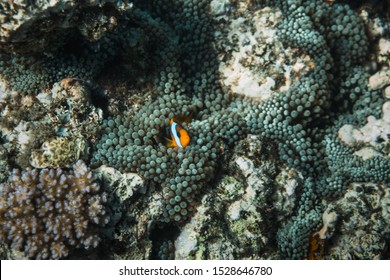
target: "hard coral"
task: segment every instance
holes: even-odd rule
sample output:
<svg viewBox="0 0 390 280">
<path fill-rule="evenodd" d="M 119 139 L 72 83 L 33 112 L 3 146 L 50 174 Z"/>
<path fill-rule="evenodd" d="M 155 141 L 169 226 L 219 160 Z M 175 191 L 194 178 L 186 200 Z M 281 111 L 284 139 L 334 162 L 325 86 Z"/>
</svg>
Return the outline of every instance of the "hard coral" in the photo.
<svg viewBox="0 0 390 280">
<path fill-rule="evenodd" d="M 97 227 L 106 225 L 109 220 L 105 206 L 107 202 L 107 195 L 101 192 L 99 187 L 84 162 L 78 161 L 73 165 L 73 169 L 68 172 L 59 168 L 55 169 L 36 169 L 21 171 L 15 169 L 9 179 L 8 183 L 0 185 L 1 194 L 0 201 L 0 239 L 9 245 L 10 249 L 24 252 L 27 257 L 35 259 L 57 259 L 65 257 L 75 248 L 81 248 L 88 249 L 97 247 L 100 241 Z"/>
<path fill-rule="evenodd" d="M 34 167 L 38 168 L 55 167 L 61 167 L 68 166 L 77 160 L 85 153 L 86 147 L 86 143 L 84 139 L 80 137 L 79 138 L 75 137 L 74 139 L 65 137 L 57 137 L 47 141 L 42 144 L 41 150 L 33 151 L 30 160 L 30 164 Z"/>
</svg>

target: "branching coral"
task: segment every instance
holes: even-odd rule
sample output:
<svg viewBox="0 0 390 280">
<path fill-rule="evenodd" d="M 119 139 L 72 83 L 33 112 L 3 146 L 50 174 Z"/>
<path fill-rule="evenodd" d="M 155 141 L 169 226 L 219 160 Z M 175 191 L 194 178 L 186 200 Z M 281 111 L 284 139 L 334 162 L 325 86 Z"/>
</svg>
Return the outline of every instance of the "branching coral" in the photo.
<svg viewBox="0 0 390 280">
<path fill-rule="evenodd" d="M 69 173 L 61 169 L 35 169 L 24 171 L 14 170 L 7 184 L 0 185 L 1 194 L 0 201 L 0 227 L 1 231 L 0 238 L 14 250 L 23 251 L 29 258 L 40 259 L 57 259 L 65 257 L 75 248 L 81 248 L 88 249 L 97 247 L 100 241 L 97 227 L 106 225 L 109 220 L 106 210 L 107 198 L 106 194 L 101 192 L 99 187 L 84 162 L 78 161 L 73 165 L 73 169 Z"/>
</svg>

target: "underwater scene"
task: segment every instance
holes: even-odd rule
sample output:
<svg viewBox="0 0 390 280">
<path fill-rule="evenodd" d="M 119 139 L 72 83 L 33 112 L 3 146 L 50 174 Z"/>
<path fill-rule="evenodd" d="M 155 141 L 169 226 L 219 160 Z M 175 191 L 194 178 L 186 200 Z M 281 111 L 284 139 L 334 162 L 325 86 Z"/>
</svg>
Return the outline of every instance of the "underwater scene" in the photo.
<svg viewBox="0 0 390 280">
<path fill-rule="evenodd" d="M 0 0 L 0 259 L 225 260 L 296 259 L 301 260 L 390 259 L 390 1 L 384 0 L 92 0 L 11 1 Z"/>
</svg>

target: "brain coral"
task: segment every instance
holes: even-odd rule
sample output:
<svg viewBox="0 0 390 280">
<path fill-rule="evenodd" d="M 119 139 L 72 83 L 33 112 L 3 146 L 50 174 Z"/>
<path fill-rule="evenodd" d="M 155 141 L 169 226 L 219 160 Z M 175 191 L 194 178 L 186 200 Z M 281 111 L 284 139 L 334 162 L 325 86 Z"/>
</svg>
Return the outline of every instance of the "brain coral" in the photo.
<svg viewBox="0 0 390 280">
<path fill-rule="evenodd" d="M 73 248 L 82 248 L 86 249 L 95 248 L 99 243 L 98 227 L 107 224 L 109 220 L 106 211 L 107 195 L 100 191 L 100 187 L 94 180 L 92 175 L 83 161 L 78 161 L 73 165 L 73 169 L 69 173 L 61 169 L 34 169 L 21 172 L 15 169 L 9 181 L 5 184 L 0 185 L 1 194 L 0 201 L 0 238 L 14 250 L 23 251 L 27 257 L 37 259 L 59 259 L 67 256 Z"/>
</svg>

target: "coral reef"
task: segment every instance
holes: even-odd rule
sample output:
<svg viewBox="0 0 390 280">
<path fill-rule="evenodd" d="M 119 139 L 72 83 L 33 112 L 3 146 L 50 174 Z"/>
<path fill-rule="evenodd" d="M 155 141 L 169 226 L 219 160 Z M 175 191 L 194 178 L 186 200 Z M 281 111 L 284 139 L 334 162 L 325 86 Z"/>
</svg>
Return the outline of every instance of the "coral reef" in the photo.
<svg viewBox="0 0 390 280">
<path fill-rule="evenodd" d="M 54 167 L 61 167 L 66 166 L 74 162 L 79 159 L 83 155 L 85 151 L 86 145 L 85 141 L 81 138 L 76 138 L 71 140 L 65 137 L 57 137 L 47 141 L 42 144 L 41 153 L 37 151 L 33 151 L 31 155 L 30 164 L 35 167 L 39 168 Z"/>
<path fill-rule="evenodd" d="M 328 205 L 328 209 L 335 212 L 339 216 L 344 218 L 337 224 L 336 230 L 338 231 L 332 239 L 328 243 L 326 247 L 326 259 L 383 259 L 388 245 L 388 240 L 390 235 L 389 228 L 389 190 L 388 186 L 378 184 L 366 183 L 354 183 L 346 192 L 340 200 L 333 202 Z"/>
<path fill-rule="evenodd" d="M 104 258 L 113 259 L 151 259 L 153 254 L 153 244 L 150 235 L 155 225 L 152 221 L 156 221 L 161 214 L 162 204 L 162 199 L 161 194 L 152 189 L 147 187 L 144 180 L 136 174 L 132 173 L 121 174 L 120 172 L 110 167 L 104 165 L 95 170 L 96 178 L 100 182 L 103 189 L 108 191 L 108 195 L 110 198 L 110 205 L 109 205 L 111 217 L 110 222 L 104 230 L 104 235 L 109 241 L 102 244 L 104 247 Z"/>
<path fill-rule="evenodd" d="M 97 227 L 106 225 L 109 220 L 106 210 L 107 198 L 106 194 L 101 192 L 99 185 L 95 182 L 92 174 L 84 162 L 79 161 L 74 164 L 71 173 L 60 169 L 35 169 L 24 171 L 14 170 L 7 184 L 0 185 L 1 194 L 0 203 L 0 216 L 1 240 L 7 244 L 12 250 L 23 251 L 27 257 L 37 259 L 57 259 L 66 257 L 74 247 L 87 249 L 96 248 L 100 240 Z"/>
<path fill-rule="evenodd" d="M 21 167 L 33 166 L 38 168 L 53 167 L 69 167 L 79 159 L 88 159 L 89 141 L 95 141 L 103 115 L 103 111 L 92 103 L 93 87 L 86 82 L 78 79 L 68 78 L 54 84 L 53 88 L 47 92 L 42 92 L 35 97 L 30 95 L 22 96 L 5 91 L 4 97 L 0 99 L 0 107 L 2 111 L 2 117 L 0 121 L 0 125 L 3 140 L 9 152 L 16 155 L 13 160 Z"/>
<path fill-rule="evenodd" d="M 176 50 L 177 55 L 166 53 L 162 61 L 167 64 L 161 72 L 157 90 L 163 90 L 162 97 L 141 108 L 136 115 L 120 117 L 106 121 L 104 126 L 105 132 L 94 156 L 93 164 L 108 164 L 120 170 L 137 172 L 147 180 L 156 182 L 162 186 L 166 205 L 165 221 L 184 221 L 192 211 L 199 188 L 214 174 L 218 159 L 229 153 L 227 148 L 248 132 L 261 135 L 278 143 L 280 157 L 290 166 L 299 169 L 306 178 L 297 213 L 288 224 L 278 232 L 278 241 L 281 253 L 290 258 L 304 258 L 308 248 L 308 238 L 319 225 L 321 215 L 319 199 L 340 196 L 348 182 L 366 180 L 384 182 L 389 180 L 388 159 L 376 157 L 366 161 L 356 159 L 349 150 L 336 140 L 333 132 L 346 117 L 337 117 L 334 127 L 329 125 L 329 120 L 323 120 L 326 111 L 331 111 L 330 115 L 345 111 L 352 106 L 353 111 L 365 111 L 362 115 L 377 114 L 375 110 L 384 100 L 372 93 L 364 82 L 368 77 L 361 66 L 367 56 L 367 40 L 362 22 L 348 6 L 339 4 L 331 6 L 321 1 L 313 3 L 297 0 L 295 6 L 280 0 L 277 5 L 285 16 L 278 26 L 278 34 L 282 43 L 303 49 L 311 58 L 314 67 L 305 75 L 290 85 L 288 89 L 263 102 L 254 101 L 237 97 L 228 99 L 226 94 L 215 83 L 218 72 L 208 63 L 213 57 L 213 48 L 207 49 L 208 37 L 198 37 L 205 42 L 201 47 L 186 40 L 202 32 L 209 20 L 207 17 L 195 19 L 189 15 L 196 10 L 201 11 L 206 3 L 184 4 L 184 10 L 189 12 L 182 17 L 193 30 L 183 36 L 181 48 Z M 196 116 L 185 128 L 190 132 L 192 144 L 184 149 L 176 151 L 165 147 L 161 141 L 161 135 L 173 116 L 192 113 Z M 177 59 L 183 50 L 192 55 L 182 61 Z M 328 126 L 327 130 L 318 130 L 321 122 Z M 186 65 L 188 70 L 184 73 L 176 73 Z M 336 95 L 330 97 L 335 88 L 339 88 Z M 208 145 L 202 147 L 203 138 Z M 202 80 L 197 80 L 197 73 Z M 193 63 L 188 65 L 192 57 Z M 201 72 L 203 66 L 206 72 Z"/>
<path fill-rule="evenodd" d="M 3 21 L 11 23 L 17 29 L 8 30 L 4 29 L 1 37 L 4 41 L 0 46 L 4 45 L 0 54 L 0 77 L 7 81 L 7 86 L 23 94 L 37 94 L 51 87 L 57 82 L 69 77 L 87 80 L 94 79 L 109 68 L 115 68 L 116 61 L 127 61 L 126 70 L 131 73 L 133 68 L 141 68 L 145 65 L 150 65 L 153 58 L 153 50 L 151 46 L 161 43 L 165 39 L 160 36 L 151 37 L 146 30 L 139 27 L 150 19 L 141 11 L 132 9 L 132 4 L 127 1 L 89 1 L 82 3 L 75 1 L 59 0 L 48 3 L 40 3 L 32 4 L 27 1 L 22 1 L 23 5 L 5 3 L 2 5 L 7 16 L 2 17 Z M 155 23 L 148 26 L 147 28 L 164 29 Z M 15 12 L 17 18 L 16 23 L 11 19 Z M 137 62 L 141 56 L 143 61 Z M 18 16 L 26 14 L 23 18 Z"/>
<path fill-rule="evenodd" d="M 77 27 L 84 36 L 90 40 L 97 39 L 98 35 L 112 29 L 116 24 L 117 14 L 131 8 L 131 4 L 126 1 L 104 0 L 103 1 L 89 0 L 82 3 L 72 0 L 56 0 L 52 1 L 36 1 L 32 2 L 26 1 L 1 1 L 0 17 L 0 21 L 2 28 L 0 34 L 0 46 L 2 49 L 7 48 L 24 53 L 34 51 L 38 53 L 47 48 L 51 48 L 57 46 L 56 41 L 72 28 Z M 88 28 L 94 27 L 95 31 L 93 34 L 87 33 Z M 94 24 L 86 24 L 87 19 Z M 109 9 L 115 4 L 116 9 Z M 103 12 L 102 6 L 106 8 Z"/>
<path fill-rule="evenodd" d="M 378 156 L 383 156 L 388 155 L 389 147 L 387 146 L 389 142 L 390 128 L 390 102 L 388 101 L 383 104 L 382 109 L 382 118 L 377 119 L 373 116 L 369 116 L 365 125 L 359 128 L 352 125 L 346 124 L 341 127 L 338 132 L 338 136 L 341 142 L 342 142 L 350 147 L 354 147 L 357 151 L 355 153 L 360 155 L 365 159 L 372 157 L 366 153 L 359 153 L 363 148 L 367 148 L 371 151 L 371 154 Z"/>
<path fill-rule="evenodd" d="M 221 178 L 214 189 L 203 196 L 197 211 L 190 221 L 184 226 L 179 235 L 175 240 L 175 259 L 246 259 L 277 258 L 281 257 L 274 246 L 276 230 L 279 224 L 286 221 L 293 213 L 293 208 L 289 207 L 283 208 L 284 201 L 288 200 L 291 195 L 284 187 L 285 182 L 295 180 L 300 181 L 298 174 L 292 172 L 287 179 L 278 179 L 280 185 L 276 186 L 275 181 L 277 177 L 281 177 L 288 172 L 289 167 L 280 168 L 273 148 L 257 136 L 251 136 L 240 142 L 235 149 L 236 151 L 226 167 L 230 170 L 232 175 Z"/>
<path fill-rule="evenodd" d="M 390 176 L 388 116 L 388 47 L 379 18 L 383 13 L 379 8 L 369 11 L 355 3 L 299 0 L 256 1 L 224 0 L 135 0 L 130 3 L 126 1 L 87 1 L 81 5 L 62 7 L 70 12 L 69 26 L 63 30 L 61 13 L 57 9 L 63 1 L 53 1 L 51 11 L 59 16 L 52 29 L 44 31 L 36 42 L 26 35 L 22 24 L 13 32 L 7 27 L 1 33 L 1 46 L 13 46 L 0 54 L 0 72 L 9 92 L 0 101 L 2 115 L 7 118 L 0 121 L 1 139 L 8 147 L 0 156 L 10 158 L 22 167 L 67 167 L 82 157 L 95 169 L 100 181 L 113 198 L 111 205 L 115 218 L 106 232 L 112 246 L 105 247 L 107 257 L 119 259 L 133 258 L 188 259 L 277 258 L 293 259 L 316 258 L 349 258 L 343 251 L 346 245 L 340 241 L 341 251 L 328 246 L 332 240 L 341 240 L 350 234 L 349 230 L 337 231 L 337 227 L 350 215 L 353 224 L 361 218 L 340 206 L 330 207 L 331 203 L 354 204 L 344 197 L 350 194 L 350 186 L 357 183 L 374 184 L 387 193 Z M 181 125 L 189 133 L 190 143 L 185 148 L 168 147 L 170 121 L 174 118 L 185 119 Z M 387 232 L 376 235 L 367 246 L 378 249 L 365 249 L 361 258 L 378 258 L 388 245 Z M 52 18 L 44 12 L 28 25 L 27 30 L 34 30 Z M 9 40 L 13 36 L 20 42 L 39 45 L 30 52 Z M 21 117 L 14 99 L 22 101 L 22 111 L 29 112 L 33 118 Z M 18 11 L 24 14 L 24 7 L 8 5 L 3 12 Z M 325 210 L 334 208 L 339 220 L 329 220 Z M 372 222 L 379 228 L 386 226 L 379 217 Z M 362 235 L 368 235 L 366 227 L 362 226 Z M 76 45 L 80 51 L 70 51 Z M 321 229 L 322 217 L 326 226 Z"/>
</svg>

